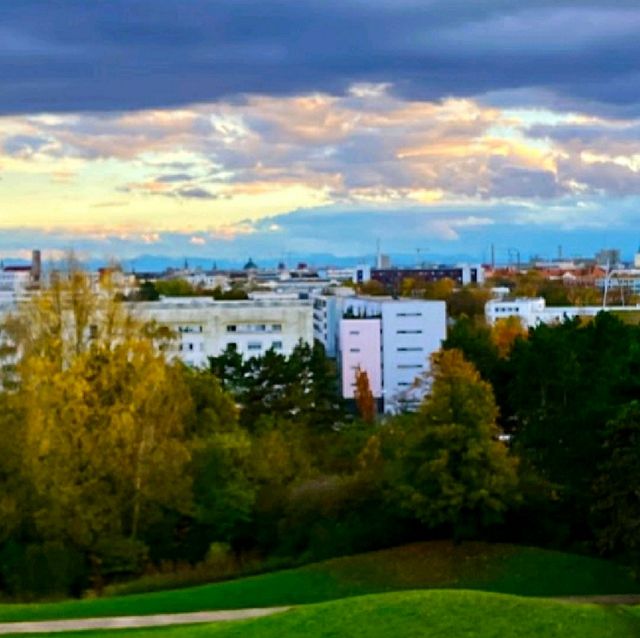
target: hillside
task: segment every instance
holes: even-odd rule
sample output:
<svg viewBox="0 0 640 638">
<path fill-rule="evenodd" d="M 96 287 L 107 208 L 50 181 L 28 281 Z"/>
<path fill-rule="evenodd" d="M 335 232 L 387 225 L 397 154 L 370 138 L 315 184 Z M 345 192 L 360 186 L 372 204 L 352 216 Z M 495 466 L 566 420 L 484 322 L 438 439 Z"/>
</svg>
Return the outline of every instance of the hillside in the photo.
<svg viewBox="0 0 640 638">
<path fill-rule="evenodd" d="M 633 610 L 625 608 L 605 608 L 594 605 L 582 605 L 480 592 L 447 590 L 443 591 L 415 591 L 373 595 L 306 606 L 261 619 L 146 630 L 118 631 L 117 638 L 280 638 L 284 636 L 304 636 L 308 638 L 326 638 L 340 636 L 355 638 L 385 638 L 393 636 L 434 638 L 448 636 L 459 638 L 575 638 L 622 638 L 636 636 L 640 630 L 640 616 Z M 82 633 L 87 638 L 105 638 L 105 631 Z"/>
<path fill-rule="evenodd" d="M 443 541 L 418 543 L 391 549 L 334 559 L 298 568 L 230 581 L 176 590 L 107 598 L 63 601 L 59 603 L 0 605 L 0 621 L 26 620 L 163 613 L 313 603 L 360 595 L 400 590 L 423 589 L 470 589 L 528 596 L 555 596 L 636 593 L 640 592 L 640 585 L 621 567 L 609 562 L 565 553 L 509 545 L 478 543 L 466 543 L 458 545 Z"/>
</svg>

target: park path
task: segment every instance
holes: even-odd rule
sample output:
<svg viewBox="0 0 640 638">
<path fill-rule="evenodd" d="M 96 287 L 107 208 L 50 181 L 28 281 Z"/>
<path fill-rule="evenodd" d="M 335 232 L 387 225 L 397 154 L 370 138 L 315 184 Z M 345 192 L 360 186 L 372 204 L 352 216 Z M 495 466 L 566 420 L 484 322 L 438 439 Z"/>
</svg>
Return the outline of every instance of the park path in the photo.
<svg viewBox="0 0 640 638">
<path fill-rule="evenodd" d="M 18 634 L 63 632 L 83 630 L 104 629 L 139 628 L 201 623 L 207 623 L 238 620 L 262 617 L 285 611 L 290 607 L 263 608 L 217 611 L 136 616 L 107 617 L 79 619 L 18 622 L 0 623 L 0 634 Z"/>
<path fill-rule="evenodd" d="M 263 617 L 289 610 L 292 607 L 281 607 L 257 608 L 246 609 L 148 615 L 56 620 L 10 622 L 0 623 L 0 635 L 50 633 L 102 629 L 140 628 L 240 620 Z M 584 596 L 556 597 L 555 600 L 572 603 L 588 603 L 606 605 L 640 605 L 640 595 Z"/>
</svg>

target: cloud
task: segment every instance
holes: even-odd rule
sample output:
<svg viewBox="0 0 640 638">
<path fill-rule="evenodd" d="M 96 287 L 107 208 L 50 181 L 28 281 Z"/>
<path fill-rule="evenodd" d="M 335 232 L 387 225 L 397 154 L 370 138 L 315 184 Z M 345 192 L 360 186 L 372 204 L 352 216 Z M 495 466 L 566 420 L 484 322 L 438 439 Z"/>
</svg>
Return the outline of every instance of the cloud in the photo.
<svg viewBox="0 0 640 638">
<path fill-rule="evenodd" d="M 46 4 L 47 20 L 41 19 L 43 0 L 23 0 L 3 6 L 0 36 L 0 108 L 6 113 L 69 111 L 120 111 L 212 101 L 252 94 L 291 95 L 315 91 L 342 96 L 351 88 L 353 97 L 365 95 L 371 88 L 393 82 L 397 92 L 406 97 L 435 100 L 450 96 L 466 97 L 534 88 L 582 106 L 591 103 L 638 110 L 640 88 L 634 63 L 640 56 L 640 9 L 634 0 L 617 0 L 616 4 L 585 0 L 541 0 L 535 4 L 504 1 L 469 2 L 464 0 L 383 0 L 369 4 L 356 0 L 338 2 L 283 0 L 204 0 L 184 4 L 173 0 L 115 0 L 105 3 L 76 0 Z"/>
</svg>

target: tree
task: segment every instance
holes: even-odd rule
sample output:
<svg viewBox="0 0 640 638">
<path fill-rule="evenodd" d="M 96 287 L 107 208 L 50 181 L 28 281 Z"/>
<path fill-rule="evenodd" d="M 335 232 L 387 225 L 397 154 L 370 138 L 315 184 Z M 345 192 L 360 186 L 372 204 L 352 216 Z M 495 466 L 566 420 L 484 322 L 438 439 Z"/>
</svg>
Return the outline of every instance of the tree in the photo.
<svg viewBox="0 0 640 638">
<path fill-rule="evenodd" d="M 12 409 L 21 419 L 19 471 L 31 495 L 27 523 L 41 538 L 71 545 L 97 556 L 98 562 L 120 550 L 135 562 L 145 553 L 139 540 L 142 529 L 169 509 L 185 512 L 190 508 L 190 477 L 185 471 L 190 455 L 184 428 L 192 404 L 178 365 L 168 363 L 156 345 L 154 330 L 148 330 L 127 314 L 109 281 L 96 291 L 90 286 L 89 276 L 73 266 L 65 273 L 60 273 L 30 301 L 21 306 L 16 316 L 10 318 L 7 329 L 19 355 L 16 371 L 16 386 L 10 397 Z"/>
<path fill-rule="evenodd" d="M 640 327 L 625 324 L 610 313 L 602 312 L 593 321 L 568 320 L 558 325 L 541 325 L 530 331 L 528 339 L 517 341 L 505 365 L 508 382 L 508 410 L 513 419 L 513 447 L 555 491 L 558 499 L 564 503 L 563 511 L 572 525 L 574 538 L 585 538 L 592 501 L 592 487 L 600 466 L 605 459 L 606 424 L 616 418 L 621 408 L 637 398 L 640 392 Z"/>
<path fill-rule="evenodd" d="M 423 296 L 425 299 L 446 301 L 450 298 L 454 291 L 456 284 L 451 278 L 445 278 L 425 283 L 423 290 Z"/>
<path fill-rule="evenodd" d="M 497 409 L 490 384 L 482 380 L 476 369 L 456 350 L 444 350 L 432 356 L 430 376 L 431 393 L 426 396 L 418 412 L 410 421 L 392 471 L 393 496 L 399 500 L 401 507 L 429 526 L 450 525 L 456 537 L 475 531 L 477 527 L 497 521 L 517 496 L 517 462 L 498 438 L 500 432 L 496 423 Z"/>
<path fill-rule="evenodd" d="M 516 340 L 521 339 L 526 339 L 527 333 L 520 318 L 516 316 L 510 316 L 496 321 L 492 331 L 492 337 L 501 358 L 506 358 L 510 353 Z"/>
<path fill-rule="evenodd" d="M 491 296 L 489 290 L 468 285 L 459 290 L 454 291 L 447 300 L 447 304 L 449 315 L 453 317 L 459 317 L 464 316 L 472 318 L 475 317 L 484 317 L 485 305 L 489 300 Z"/>
<path fill-rule="evenodd" d="M 360 416 L 365 423 L 374 423 L 377 411 L 375 399 L 371 390 L 368 375 L 366 371 L 358 367 L 355 373 L 355 383 L 356 385 L 354 395 L 355 400 Z"/>
<path fill-rule="evenodd" d="M 191 453 L 190 473 L 193 477 L 194 517 L 197 523 L 205 525 L 214 539 L 227 541 L 238 524 L 249 520 L 255 497 L 255 491 L 248 478 L 248 467 L 251 449 L 250 436 L 238 425 L 238 410 L 230 394 L 225 391 L 216 377 L 208 371 L 183 367 L 183 374 L 191 396 L 193 410 L 188 419 L 186 426 L 189 437 Z"/>
<path fill-rule="evenodd" d="M 594 485 L 595 502 L 592 509 L 594 530 L 599 547 L 604 552 L 622 554 L 631 559 L 636 568 L 640 568 L 640 402 L 634 401 L 621 408 L 616 418 L 609 423 L 606 432 L 604 447 L 605 458 L 599 466 L 599 474 Z"/>
<path fill-rule="evenodd" d="M 193 296 L 197 294 L 196 289 L 186 280 L 179 278 L 174 279 L 163 279 L 155 282 L 155 288 L 158 295 L 171 297 L 186 296 Z"/>
<path fill-rule="evenodd" d="M 382 296 L 388 294 L 387 290 L 385 286 L 382 282 L 373 279 L 366 282 L 362 283 L 358 285 L 358 292 L 363 295 Z"/>
<path fill-rule="evenodd" d="M 136 296 L 139 301 L 157 301 L 160 296 L 156 288 L 156 287 L 152 281 L 144 280 L 140 285 Z"/>
</svg>

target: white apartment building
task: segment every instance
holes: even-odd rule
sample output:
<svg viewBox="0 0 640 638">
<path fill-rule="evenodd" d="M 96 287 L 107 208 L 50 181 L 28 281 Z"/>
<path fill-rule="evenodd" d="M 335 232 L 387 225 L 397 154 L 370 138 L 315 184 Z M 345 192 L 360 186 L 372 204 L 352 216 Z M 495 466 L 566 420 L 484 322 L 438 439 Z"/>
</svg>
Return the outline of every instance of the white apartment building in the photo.
<svg viewBox="0 0 640 638">
<path fill-rule="evenodd" d="M 28 289 L 32 281 L 32 276 L 31 267 L 13 266 L 0 268 L 0 302 L 12 302 L 23 298 L 27 295 Z"/>
<path fill-rule="evenodd" d="M 490 300 L 485 305 L 485 316 L 488 323 L 493 326 L 498 320 L 514 316 L 519 317 L 524 328 L 534 327 L 542 323 L 547 324 L 559 323 L 567 319 L 572 319 L 576 317 L 594 317 L 600 312 L 605 311 L 626 312 L 633 311 L 638 312 L 640 308 L 636 306 L 580 306 L 547 307 L 545 298 L 519 298 L 512 300 Z"/>
<path fill-rule="evenodd" d="M 329 356 L 337 356 L 340 364 L 342 393 L 345 398 L 352 398 L 356 371 L 359 367 L 367 372 L 374 397 L 383 399 L 384 411 L 396 412 L 406 405 L 413 405 L 423 397 L 423 390 L 414 385 L 416 378 L 429 371 L 429 360 L 432 353 L 440 349 L 442 341 L 446 338 L 446 306 L 444 302 L 357 296 L 351 295 L 319 295 L 314 297 L 314 336 L 323 343 Z"/>
<path fill-rule="evenodd" d="M 260 300 L 218 301 L 208 298 L 179 297 L 162 299 L 154 302 L 140 302 L 130 304 L 130 310 L 137 316 L 146 321 L 153 321 L 172 330 L 177 337 L 171 347 L 173 352 L 190 366 L 207 366 L 209 356 L 218 356 L 229 346 L 235 347 L 244 357 L 261 356 L 270 349 L 289 356 L 299 342 L 313 343 L 312 309 L 309 301 L 268 299 Z"/>
</svg>

